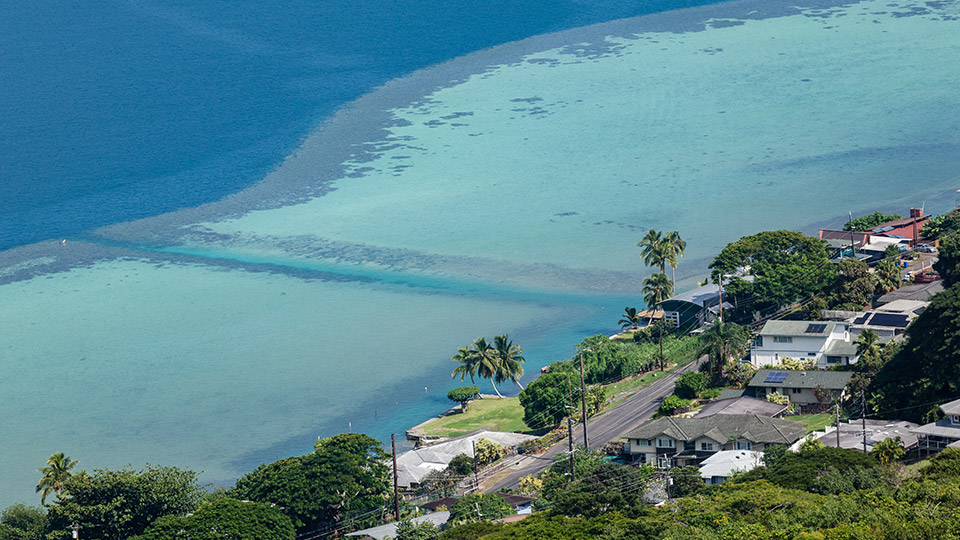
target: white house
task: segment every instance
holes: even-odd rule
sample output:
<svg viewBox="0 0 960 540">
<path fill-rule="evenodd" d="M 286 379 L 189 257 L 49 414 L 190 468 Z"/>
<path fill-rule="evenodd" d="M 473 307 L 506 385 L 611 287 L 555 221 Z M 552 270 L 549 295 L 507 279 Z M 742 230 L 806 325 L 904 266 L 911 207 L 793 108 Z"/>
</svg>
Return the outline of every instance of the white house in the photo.
<svg viewBox="0 0 960 540">
<path fill-rule="evenodd" d="M 857 362 L 856 344 L 852 337 L 847 323 L 831 321 L 792 321 L 772 320 L 766 322 L 752 342 L 750 360 L 752 365 L 757 368 L 764 366 L 779 366 L 786 357 L 801 360 L 815 360 L 818 368 L 827 368 L 832 366 L 853 364 Z"/>
<path fill-rule="evenodd" d="M 747 472 L 762 464 L 762 452 L 746 450 L 724 450 L 710 456 L 701 462 L 700 469 L 700 475 L 708 486 L 725 483 L 735 472 Z"/>
</svg>

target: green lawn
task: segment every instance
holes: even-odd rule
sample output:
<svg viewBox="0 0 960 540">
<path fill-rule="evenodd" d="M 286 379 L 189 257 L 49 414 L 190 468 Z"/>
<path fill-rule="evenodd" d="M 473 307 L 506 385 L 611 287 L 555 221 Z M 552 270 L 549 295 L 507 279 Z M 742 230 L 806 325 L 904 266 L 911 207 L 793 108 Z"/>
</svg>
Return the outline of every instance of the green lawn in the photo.
<svg viewBox="0 0 960 540">
<path fill-rule="evenodd" d="M 523 421 L 523 410 L 517 397 L 500 399 L 494 398 L 477 399 L 469 403 L 467 413 L 456 413 L 431 421 L 421 427 L 428 436 L 434 436 L 453 437 L 474 431 L 483 427 L 490 430 L 510 432 L 530 430 Z"/>
<path fill-rule="evenodd" d="M 827 413 L 820 413 L 822 414 L 800 415 L 783 417 L 786 419 L 803 422 L 808 432 L 810 432 L 824 429 L 827 426 L 834 425 L 835 418 L 833 414 Z"/>
</svg>

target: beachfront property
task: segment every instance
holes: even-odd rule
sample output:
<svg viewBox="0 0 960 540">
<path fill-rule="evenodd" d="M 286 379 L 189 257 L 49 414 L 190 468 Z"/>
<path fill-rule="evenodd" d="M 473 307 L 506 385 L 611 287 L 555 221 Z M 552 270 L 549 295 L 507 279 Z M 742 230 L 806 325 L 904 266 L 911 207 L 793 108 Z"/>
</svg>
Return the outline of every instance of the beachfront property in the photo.
<svg viewBox="0 0 960 540">
<path fill-rule="evenodd" d="M 960 448 L 960 399 L 941 404 L 939 408 L 944 415 L 942 419 L 915 428 L 910 431 L 918 437 L 918 447 L 922 456 L 937 453 L 946 448 Z"/>
<path fill-rule="evenodd" d="M 867 419 L 859 419 L 841 423 L 839 429 L 839 448 L 864 451 L 864 442 L 866 442 L 866 452 L 871 452 L 874 445 L 888 438 L 900 437 L 907 452 L 914 451 L 918 445 L 918 437 L 911 431 L 919 426 L 913 423 L 899 420 Z M 837 426 L 827 426 L 823 431 L 819 431 L 814 434 L 814 438 L 827 446 L 834 447 L 838 446 Z M 790 449 L 798 450 L 800 441 Z"/>
<path fill-rule="evenodd" d="M 513 508 L 517 514 L 530 514 L 533 510 L 533 504 L 536 498 L 507 493 L 497 492 L 496 494 L 505 500 L 505 502 Z M 444 508 L 450 509 L 459 499 L 459 497 L 451 496 L 438 499 L 419 505 L 420 508 L 428 512 L 436 512 Z"/>
<path fill-rule="evenodd" d="M 381 540 L 387 538 L 395 538 L 399 522 L 393 522 L 382 525 L 345 534 L 348 537 L 353 537 L 364 540 L 370 539 L 377 540 Z M 431 523 L 442 530 L 450 516 L 450 511 L 441 511 L 411 518 L 410 521 L 414 524 L 419 524 L 425 522 Z"/>
<path fill-rule="evenodd" d="M 760 369 L 748 384 L 744 395 L 765 399 L 767 395 L 775 392 L 789 397 L 791 404 L 804 408 L 820 408 L 823 404 L 842 399 L 845 395 L 845 388 L 853 374 L 852 372 L 816 370 L 784 370 Z"/>
<path fill-rule="evenodd" d="M 721 302 L 720 287 L 715 284 L 708 284 L 674 296 L 660 303 L 657 307 L 663 311 L 663 319 L 676 328 L 697 328 L 713 321 L 719 314 Z M 735 307 L 727 302 L 727 293 L 723 291 L 723 309 L 732 309 Z M 752 281 L 754 276 L 743 276 L 739 278 L 748 281 Z"/>
<path fill-rule="evenodd" d="M 724 450 L 710 456 L 703 460 L 700 465 L 700 476 L 707 485 L 716 485 L 724 483 L 737 472 L 747 472 L 761 465 L 763 453 L 758 451 L 744 450 Z"/>
<path fill-rule="evenodd" d="M 404 489 L 416 489 L 429 473 L 445 469 L 453 459 L 459 455 L 464 454 L 472 458 L 474 444 L 482 438 L 508 448 L 515 447 L 525 441 L 537 438 L 526 434 L 479 430 L 472 433 L 432 445 L 423 447 L 405 452 L 397 456 L 397 466 L 398 486 Z"/>
<path fill-rule="evenodd" d="M 792 444 L 806 433 L 803 423 L 748 414 L 718 414 L 705 418 L 683 418 L 665 417 L 648 421 L 624 436 L 628 439 L 624 449 L 631 462 L 643 464 L 648 463 L 662 468 L 681 467 L 690 465 L 697 466 L 706 458 L 724 450 L 737 450 L 760 451 L 768 444 Z"/>
<path fill-rule="evenodd" d="M 838 365 L 848 365 L 856 363 L 858 358 L 856 344 L 849 331 L 849 326 L 846 322 L 824 321 L 794 321 L 768 320 L 752 341 L 750 357 L 750 363 L 757 368 L 780 365 L 784 359 L 789 358 L 804 361 L 814 360 L 818 368 L 826 368 Z"/>
<path fill-rule="evenodd" d="M 818 237 L 826 241 L 833 252 L 833 257 L 850 257 L 855 251 L 858 258 L 870 264 L 874 264 L 883 258 L 885 249 L 891 244 L 905 249 L 916 245 L 924 239 L 920 235 L 920 231 L 932 216 L 923 214 L 922 209 L 911 208 L 908 218 L 893 220 L 882 224 L 868 231 L 860 232 L 826 229 L 820 229 Z"/>
</svg>

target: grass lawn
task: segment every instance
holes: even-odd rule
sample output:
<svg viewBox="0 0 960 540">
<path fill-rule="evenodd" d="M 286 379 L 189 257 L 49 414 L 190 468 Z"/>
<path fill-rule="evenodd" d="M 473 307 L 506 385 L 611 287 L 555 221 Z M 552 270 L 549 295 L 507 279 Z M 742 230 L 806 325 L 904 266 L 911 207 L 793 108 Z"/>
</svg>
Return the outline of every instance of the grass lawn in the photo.
<svg viewBox="0 0 960 540">
<path fill-rule="evenodd" d="M 834 425 L 835 418 L 833 414 L 829 413 L 823 413 L 819 414 L 787 416 L 784 419 L 803 422 L 808 432 L 810 432 L 824 429 L 827 426 Z"/>
<path fill-rule="evenodd" d="M 468 433 L 483 427 L 490 430 L 509 432 L 522 431 L 526 432 L 531 430 L 523 421 L 523 410 L 517 397 L 499 399 L 495 398 L 478 399 L 469 403 L 467 413 L 455 413 L 432 421 L 421 426 L 428 436 L 435 436 L 452 437 Z"/>
</svg>

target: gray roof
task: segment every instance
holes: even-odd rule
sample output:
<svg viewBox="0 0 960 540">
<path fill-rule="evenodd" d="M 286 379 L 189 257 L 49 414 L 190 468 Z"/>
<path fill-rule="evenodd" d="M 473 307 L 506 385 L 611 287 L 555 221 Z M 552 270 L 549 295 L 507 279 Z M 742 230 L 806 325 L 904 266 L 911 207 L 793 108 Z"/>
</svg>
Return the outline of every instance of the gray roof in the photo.
<svg viewBox="0 0 960 540">
<path fill-rule="evenodd" d="M 748 387 L 768 387 L 773 386 L 787 388 L 802 388 L 811 389 L 818 385 L 830 390 L 842 390 L 853 375 L 851 372 L 820 370 L 802 370 L 760 369 L 748 384 Z M 772 372 L 783 372 L 787 373 L 784 381 L 775 383 L 765 382 L 766 378 Z"/>
<path fill-rule="evenodd" d="M 824 337 L 830 335 L 838 323 L 833 321 L 797 321 L 771 320 L 766 322 L 759 332 L 760 335 L 787 336 L 810 337 Z M 811 325 L 824 325 L 822 330 L 818 332 L 807 332 Z"/>
<path fill-rule="evenodd" d="M 719 399 L 709 403 L 699 410 L 695 417 L 700 418 L 704 418 L 719 414 L 753 414 L 770 417 L 777 416 L 789 407 L 788 405 L 782 405 L 770 402 L 765 400 L 747 396 L 741 396 L 727 399 Z"/>
<path fill-rule="evenodd" d="M 723 400 L 735 398 L 739 397 L 743 395 L 745 390 L 743 389 L 736 389 L 724 388 L 718 397 L 718 400 Z"/>
<path fill-rule="evenodd" d="M 945 418 L 932 423 L 923 425 L 911 430 L 914 434 L 921 435 L 930 435 L 952 439 L 960 439 L 960 426 L 951 423 L 949 418 Z"/>
<path fill-rule="evenodd" d="M 346 536 L 369 537 L 379 540 L 388 537 L 392 537 L 396 535 L 397 522 L 396 522 L 346 534 Z M 422 516 L 412 518 L 411 521 L 416 524 L 421 522 L 428 521 L 439 527 L 443 525 L 449 519 L 450 511 L 443 511 L 441 512 L 436 512 Z"/>
<path fill-rule="evenodd" d="M 678 294 L 664 301 L 666 302 L 673 301 L 690 303 L 702 307 L 707 307 L 717 304 L 719 289 L 718 285 L 711 283 L 706 285 Z M 751 282 L 754 280 L 754 276 L 735 276 L 736 279 L 740 279 L 744 281 Z M 728 277 L 724 282 L 727 283 L 733 278 Z"/>
<path fill-rule="evenodd" d="M 885 304 L 900 299 L 929 301 L 933 295 L 944 290 L 944 286 L 942 281 L 937 281 L 927 284 L 920 284 L 905 286 L 897 290 L 888 293 L 882 296 L 877 300 L 876 304 Z"/>
<path fill-rule="evenodd" d="M 863 424 L 866 424 L 867 451 L 872 450 L 873 445 L 888 438 L 901 437 L 905 448 L 909 450 L 917 445 L 917 435 L 911 432 L 919 426 L 909 422 L 893 420 L 869 419 L 865 421 L 857 420 L 840 424 L 840 448 L 863 450 Z M 826 446 L 837 447 L 837 434 L 835 429 L 816 437 Z"/>
<path fill-rule="evenodd" d="M 960 399 L 940 405 L 940 409 L 946 414 L 951 415 L 960 415 Z"/>
<path fill-rule="evenodd" d="M 834 356 L 843 355 L 852 356 L 856 356 L 857 352 L 857 343 L 839 340 L 835 340 L 830 342 L 823 354 Z"/>
<path fill-rule="evenodd" d="M 636 429 L 626 434 L 628 439 L 654 439 L 663 435 L 679 440 L 692 442 L 701 437 L 706 437 L 722 444 L 735 439 L 742 439 L 757 443 L 779 443 L 792 444 L 806 433 L 804 425 L 798 422 L 747 414 L 717 414 L 706 418 L 682 418 L 664 417 L 646 422 Z"/>
<path fill-rule="evenodd" d="M 483 438 L 506 447 L 515 446 L 527 440 L 536 439 L 534 436 L 514 433 L 480 430 L 466 435 L 428 446 L 402 453 L 397 456 L 397 468 L 398 484 L 403 487 L 421 483 L 422 479 L 431 472 L 445 469 L 453 458 L 461 454 L 473 457 L 473 442 Z"/>
</svg>

